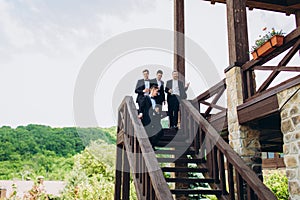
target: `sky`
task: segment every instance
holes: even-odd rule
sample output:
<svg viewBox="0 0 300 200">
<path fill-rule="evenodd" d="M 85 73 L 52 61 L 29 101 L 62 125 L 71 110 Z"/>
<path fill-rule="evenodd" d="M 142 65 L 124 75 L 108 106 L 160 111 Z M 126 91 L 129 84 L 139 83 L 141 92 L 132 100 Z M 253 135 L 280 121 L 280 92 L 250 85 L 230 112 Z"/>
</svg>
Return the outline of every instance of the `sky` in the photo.
<svg viewBox="0 0 300 200">
<path fill-rule="evenodd" d="M 83 71 L 84 66 L 93 58 L 99 59 L 99 64 L 103 59 L 107 59 L 106 54 L 97 55 L 97 48 L 112 44 L 106 41 L 116 41 L 117 37 L 126 35 L 126 33 L 142 29 L 173 30 L 173 0 L 92 0 L 88 1 L 76 0 L 0 0 L 0 90 L 2 94 L 0 101 L 0 126 L 6 125 L 14 127 L 30 124 L 43 124 L 55 127 L 72 126 L 93 126 L 108 127 L 116 125 L 117 109 L 124 95 L 134 95 L 134 88 L 137 79 L 142 78 L 142 69 L 150 68 L 150 77 L 154 77 L 155 71 L 159 68 L 165 71 L 163 80 L 169 79 L 173 63 L 173 53 L 156 49 L 141 49 L 118 55 L 112 60 L 108 66 L 98 66 L 105 69 L 98 78 L 93 95 L 93 114 L 96 118 L 96 122 L 76 121 L 74 115 L 81 115 L 74 103 L 75 93 L 78 83 L 78 78 Z M 208 89 L 212 82 L 216 83 L 225 77 L 223 70 L 228 66 L 226 8 L 224 4 L 218 4 L 212 5 L 208 2 L 200 0 L 187 0 L 185 4 L 185 30 L 186 36 L 201 48 L 201 53 L 205 58 L 202 66 L 193 66 L 193 63 L 187 63 L 186 80 L 191 83 L 188 99 Z M 252 10 L 248 12 L 249 45 L 251 45 L 262 32 L 262 27 L 281 29 L 288 33 L 296 26 L 294 15 L 288 16 L 281 13 L 274 13 L 267 11 Z M 205 74 L 201 73 L 204 68 L 216 68 L 216 73 L 219 80 L 206 80 Z M 113 52 L 122 49 L 122 41 L 119 47 L 107 47 Z M 81 104 L 80 110 L 84 111 L 89 105 Z M 148 35 L 144 39 L 149 40 L 152 35 Z M 125 44 L 130 44 L 134 37 Z M 82 100 L 86 97 L 82 92 Z"/>
</svg>

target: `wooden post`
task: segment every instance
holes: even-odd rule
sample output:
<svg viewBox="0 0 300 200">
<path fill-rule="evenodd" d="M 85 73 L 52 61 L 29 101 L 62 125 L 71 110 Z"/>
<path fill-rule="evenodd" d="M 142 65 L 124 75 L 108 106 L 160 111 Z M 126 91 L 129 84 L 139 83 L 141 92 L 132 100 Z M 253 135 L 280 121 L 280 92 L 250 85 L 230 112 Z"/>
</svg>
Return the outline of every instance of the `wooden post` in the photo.
<svg viewBox="0 0 300 200">
<path fill-rule="evenodd" d="M 227 9 L 227 15 L 228 37 L 229 59 L 229 65 L 232 66 L 239 66 L 249 60 L 249 55 L 248 50 L 249 52 L 248 37 L 247 25 L 246 4 L 246 0 L 228 0 L 226 1 Z"/>
<path fill-rule="evenodd" d="M 123 173 L 122 190 L 122 199 L 125 200 L 129 200 L 130 194 L 130 170 L 129 163 L 125 147 L 124 145 L 123 152 Z"/>
<path fill-rule="evenodd" d="M 115 183 L 115 192 L 114 199 L 117 200 L 121 199 L 121 190 L 122 174 L 122 170 L 121 172 L 122 164 L 122 153 L 123 145 L 119 145 L 117 146 L 116 164 L 116 169 L 115 174 L 116 178 Z"/>
<path fill-rule="evenodd" d="M 179 80 L 183 81 L 184 83 L 185 71 L 185 57 L 184 59 L 185 54 L 185 50 L 184 31 L 184 0 L 174 0 L 174 33 L 174 70 L 175 70 L 179 72 Z"/>
<path fill-rule="evenodd" d="M 300 25 L 300 9 L 295 12 L 296 23 L 296 27 L 299 27 Z M 300 49 L 299 51 L 299 57 L 300 55 Z"/>
<path fill-rule="evenodd" d="M 300 25 L 300 9 L 295 12 L 296 23 L 296 27 L 299 27 Z"/>
<path fill-rule="evenodd" d="M 249 60 L 249 49 L 248 38 L 247 21 L 246 4 L 246 0 L 226 0 L 227 12 L 227 19 L 228 37 L 229 59 L 229 67 L 224 72 L 230 71 L 229 70 L 234 67 L 240 67 Z M 255 79 L 252 73 L 255 73 L 250 71 L 244 74 L 243 71 L 241 74 L 243 82 L 243 98 L 245 99 L 254 94 Z M 246 90 L 250 87 L 250 91 Z M 247 77 L 251 79 L 247 80 Z"/>
</svg>

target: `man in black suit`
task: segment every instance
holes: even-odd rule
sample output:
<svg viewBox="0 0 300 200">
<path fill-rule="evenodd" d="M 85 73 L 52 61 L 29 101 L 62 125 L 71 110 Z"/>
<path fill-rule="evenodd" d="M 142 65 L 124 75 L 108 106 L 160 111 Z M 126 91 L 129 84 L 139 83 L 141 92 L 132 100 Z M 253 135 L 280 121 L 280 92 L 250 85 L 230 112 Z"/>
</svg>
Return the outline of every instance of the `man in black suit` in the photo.
<svg viewBox="0 0 300 200">
<path fill-rule="evenodd" d="M 181 99 L 186 99 L 187 97 L 186 90 L 187 90 L 189 86 L 189 82 L 185 88 L 184 85 L 182 81 L 178 80 L 178 73 L 177 71 L 173 71 L 172 73 L 173 79 L 167 81 L 165 91 L 168 95 L 167 94 L 168 109 L 168 113 L 170 125 L 170 128 L 174 128 L 177 129 L 178 121 L 178 116 L 179 106 Z"/>
<path fill-rule="evenodd" d="M 150 90 L 150 94 L 147 96 L 145 96 L 144 100 L 141 105 L 141 108 L 139 109 L 139 113 L 138 117 L 140 118 L 142 123 L 145 128 L 146 132 L 153 147 L 156 145 L 159 139 L 162 135 L 162 127 L 160 122 L 161 116 L 160 109 L 156 103 L 154 97 L 156 97 L 158 93 L 158 87 L 156 84 L 152 84 Z"/>
<path fill-rule="evenodd" d="M 156 104 L 158 104 L 161 110 L 161 108 L 163 103 L 165 103 L 165 96 L 164 87 L 164 83 L 161 79 L 163 74 L 162 70 L 158 70 L 156 74 L 156 78 L 155 78 L 150 81 L 154 84 L 157 84 L 159 89 L 157 96 L 155 98 Z"/>
<path fill-rule="evenodd" d="M 150 86 L 149 71 L 150 70 L 146 69 L 144 71 L 143 69 L 143 74 L 144 78 L 139 80 L 138 81 L 136 85 L 135 92 L 137 95 L 136 101 L 138 104 L 140 110 L 140 108 L 142 103 L 146 95 L 147 96 L 148 96 L 150 91 Z"/>
</svg>

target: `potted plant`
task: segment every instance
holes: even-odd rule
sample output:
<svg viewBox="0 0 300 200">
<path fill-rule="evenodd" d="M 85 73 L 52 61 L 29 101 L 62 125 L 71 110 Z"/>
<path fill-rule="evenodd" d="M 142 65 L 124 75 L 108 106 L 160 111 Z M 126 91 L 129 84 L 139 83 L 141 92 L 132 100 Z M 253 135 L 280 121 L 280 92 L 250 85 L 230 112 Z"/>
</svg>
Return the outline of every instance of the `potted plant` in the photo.
<svg viewBox="0 0 300 200">
<path fill-rule="evenodd" d="M 284 34 L 282 31 L 283 30 L 277 31 L 273 28 L 264 35 L 263 36 L 259 36 L 259 39 L 256 40 L 254 46 L 252 46 L 251 53 L 253 57 L 254 61 L 255 60 L 268 54 L 274 50 L 276 46 L 277 47 L 280 46 L 283 44 L 284 36 L 285 32 Z M 263 31 L 265 31 L 267 30 L 266 26 L 264 29 L 263 27 Z"/>
</svg>

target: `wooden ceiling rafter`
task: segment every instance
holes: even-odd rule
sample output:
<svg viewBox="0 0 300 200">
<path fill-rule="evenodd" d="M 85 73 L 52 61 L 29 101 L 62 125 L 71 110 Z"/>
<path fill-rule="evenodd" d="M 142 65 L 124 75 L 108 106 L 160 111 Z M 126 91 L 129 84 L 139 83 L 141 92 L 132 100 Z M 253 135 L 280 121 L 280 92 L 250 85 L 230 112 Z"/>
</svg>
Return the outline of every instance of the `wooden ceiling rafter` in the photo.
<svg viewBox="0 0 300 200">
<path fill-rule="evenodd" d="M 246 6 L 250 9 L 248 10 L 259 9 L 271 11 L 286 13 L 287 15 L 294 14 L 295 14 L 296 10 L 300 10 L 300 4 L 298 0 L 282 0 L 278 1 L 274 0 L 247 0 L 246 2 Z M 211 2 L 211 4 L 220 3 L 225 3 L 226 5 L 226 0 L 203 0 Z"/>
</svg>

